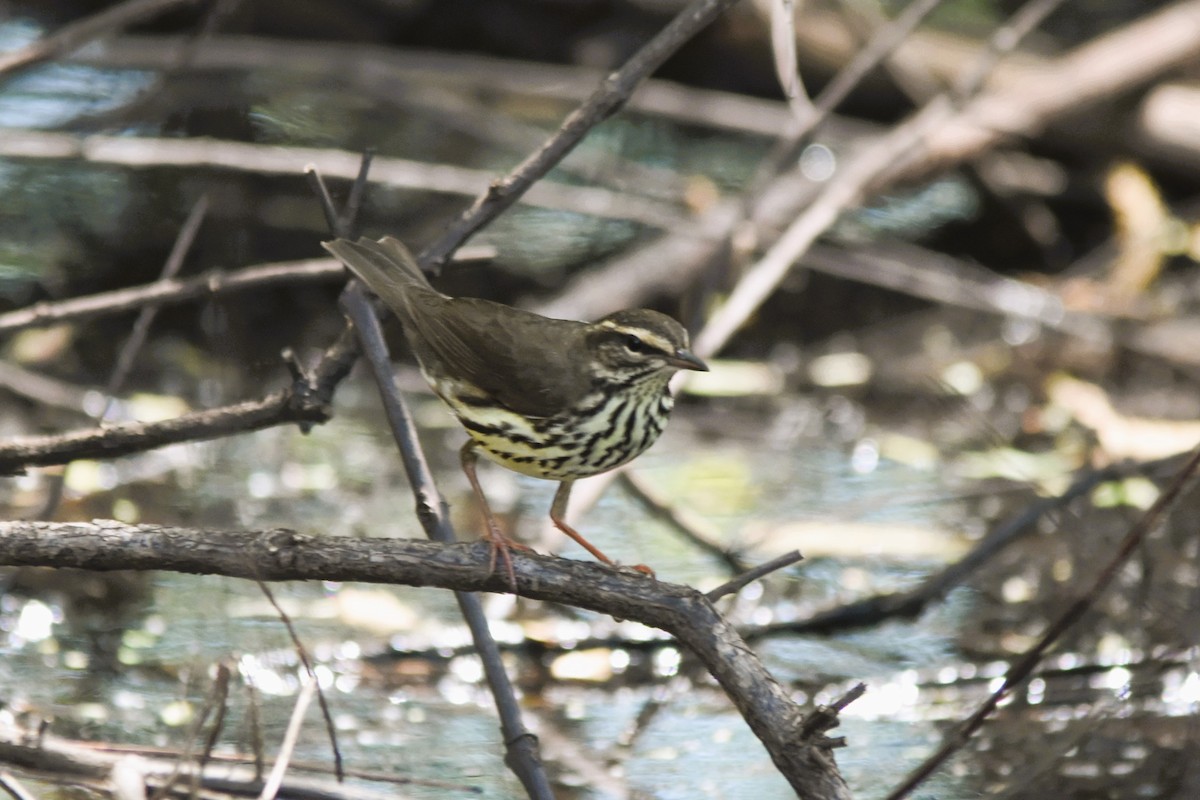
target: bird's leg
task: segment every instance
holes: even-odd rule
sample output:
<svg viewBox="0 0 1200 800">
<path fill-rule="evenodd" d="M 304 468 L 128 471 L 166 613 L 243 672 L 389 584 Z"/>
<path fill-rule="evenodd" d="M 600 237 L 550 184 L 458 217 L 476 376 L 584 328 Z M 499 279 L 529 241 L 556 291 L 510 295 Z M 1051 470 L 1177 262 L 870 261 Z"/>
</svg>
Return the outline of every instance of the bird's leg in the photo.
<svg viewBox="0 0 1200 800">
<path fill-rule="evenodd" d="M 472 438 L 460 450 L 461 465 L 475 494 L 483 515 L 485 524 L 484 538 L 491 546 L 491 557 L 489 565 L 489 573 L 495 571 L 498 553 L 503 561 L 512 587 L 516 590 L 516 579 L 510 550 L 530 550 L 526 546 L 509 538 L 500 530 L 477 478 L 476 467 L 478 456 L 475 451 L 477 444 Z"/>
<path fill-rule="evenodd" d="M 614 567 L 619 566 L 588 541 L 577 531 L 565 522 L 565 517 L 571 491 L 574 481 L 566 480 L 561 482 L 552 502 L 550 513 L 551 520 L 556 527 L 583 547 L 600 561 Z M 648 566 L 639 564 L 631 568 L 654 578 L 654 571 Z"/>
</svg>

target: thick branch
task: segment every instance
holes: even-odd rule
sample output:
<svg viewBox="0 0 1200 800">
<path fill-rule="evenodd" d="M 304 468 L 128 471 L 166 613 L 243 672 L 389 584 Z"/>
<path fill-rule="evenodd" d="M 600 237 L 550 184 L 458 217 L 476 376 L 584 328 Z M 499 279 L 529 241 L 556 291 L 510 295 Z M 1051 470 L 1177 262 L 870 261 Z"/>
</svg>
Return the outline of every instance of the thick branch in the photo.
<svg viewBox="0 0 1200 800">
<path fill-rule="evenodd" d="M 490 550 L 484 542 L 451 545 L 403 539 L 362 539 L 305 536 L 292 531 L 213 531 L 108 522 L 88 523 L 0 522 L 0 564 L 79 568 L 92 570 L 151 569 L 267 580 L 323 580 L 405 584 L 468 591 L 510 591 L 507 574 L 489 568 Z M 514 562 L 519 595 L 586 608 L 666 630 L 694 652 L 727 693 L 795 790 L 804 798 L 849 798 L 849 791 L 840 776 L 822 731 L 806 731 L 802 712 L 736 632 L 701 593 L 689 587 L 649 579 L 638 573 L 614 570 L 598 564 L 521 553 Z"/>
</svg>

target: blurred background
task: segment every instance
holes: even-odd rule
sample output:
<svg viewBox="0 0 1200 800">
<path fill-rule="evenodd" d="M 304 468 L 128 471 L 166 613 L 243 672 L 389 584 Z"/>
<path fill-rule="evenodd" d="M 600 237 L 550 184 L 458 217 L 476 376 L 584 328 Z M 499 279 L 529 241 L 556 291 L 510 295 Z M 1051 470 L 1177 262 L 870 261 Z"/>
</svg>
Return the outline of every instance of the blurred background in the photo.
<svg viewBox="0 0 1200 800">
<path fill-rule="evenodd" d="M 1200 228 L 1200 3 L 807 0 L 787 25 L 782 3 L 745 0 L 692 39 L 518 204 L 475 235 L 435 281 L 440 289 L 584 320 L 635 305 L 674 314 L 709 348 L 713 372 L 685 384 L 665 437 L 621 476 L 575 492 L 581 531 L 617 561 L 652 565 L 661 579 L 712 588 L 743 566 L 798 548 L 807 560 L 722 602 L 776 674 L 803 703 L 827 702 L 861 679 L 869 693 L 844 712 L 839 764 L 857 798 L 880 797 L 972 709 L 1069 600 L 1082 594 L 1200 436 Z M 590 93 L 684 7 L 678 0 L 163 2 L 128 18 L 106 19 L 50 53 L 28 49 L 124 3 L 0 1 L 0 442 L 130 420 L 153 421 L 260 397 L 290 385 L 283 348 L 312 365 L 345 327 L 336 302 L 345 277 L 318 245 L 330 232 L 303 172 L 313 163 L 342 202 L 365 148 L 376 154 L 356 233 L 398 236 L 417 252 L 433 243 L 488 185 L 531 154 Z M 279 742 L 301 680 L 285 625 L 252 583 L 212 577 L 7 569 L 0 580 L 0 714 L 7 729 L 37 728 L 114 747 L 182 750 L 214 724 L 205 714 L 221 665 L 234 676 L 216 752 L 231 757 Z M 1195 715 L 1200 696 L 1196 493 L 1187 492 L 1175 514 L 1142 542 L 1116 583 L 1046 659 L 1036 678 L 922 791 L 945 800 L 970 797 L 1187 798 L 1200 793 Z M 789 788 L 717 685 L 658 632 L 577 610 L 495 596 L 486 602 L 561 798 L 790 797 Z M 303 434 L 293 425 L 0 478 L 4 517 L 135 522 L 357 536 L 422 536 L 372 383 L 359 367 L 336 388 L 332 420 Z M 426 590 L 312 583 L 274 587 L 316 662 L 348 768 L 418 781 L 394 787 L 361 776 L 354 787 L 414 797 L 522 796 L 505 767 L 493 708 L 449 594 Z M 425 387 L 393 325 L 394 358 L 462 539 L 478 536 L 478 515 L 457 462 L 462 431 Z M 544 522 L 554 485 L 486 468 L 485 490 L 515 536 L 541 551 L 591 559 Z M 127 351 L 143 301 L 72 310 L 65 301 L 155 283 L 171 260 L 195 289 L 160 306 L 139 347 Z M 788 264 L 726 338 L 705 329 L 771 257 Z M 810 100 L 837 87 L 849 64 L 889 37 L 895 45 L 817 125 Z M 328 741 L 311 711 L 298 751 L 317 771 L 330 769 Z M 1013 53 L 995 53 L 1006 24 L 1046 10 Z M 40 798 L 71 794 L 54 775 L 21 776 Z M 798 225 L 811 225 L 820 239 L 788 256 L 779 249 Z M 877 594 L 892 598 L 876 613 L 838 613 Z"/>
</svg>

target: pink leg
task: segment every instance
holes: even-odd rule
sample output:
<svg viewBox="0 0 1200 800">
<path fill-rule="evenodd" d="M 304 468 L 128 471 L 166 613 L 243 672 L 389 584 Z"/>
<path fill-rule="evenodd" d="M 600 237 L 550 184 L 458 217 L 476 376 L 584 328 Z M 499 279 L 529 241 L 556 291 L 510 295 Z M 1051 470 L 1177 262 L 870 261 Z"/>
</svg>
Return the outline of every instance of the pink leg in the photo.
<svg viewBox="0 0 1200 800">
<path fill-rule="evenodd" d="M 573 481 L 568 480 L 561 482 L 552 502 L 550 513 L 551 520 L 556 527 L 583 547 L 601 562 L 613 566 L 618 566 L 602 552 L 588 541 L 577 531 L 565 522 L 565 516 Z M 631 568 L 654 578 L 655 572 L 648 566 L 639 564 Z"/>
<path fill-rule="evenodd" d="M 460 458 L 463 470 L 466 475 L 479 503 L 485 521 L 484 539 L 490 543 L 492 549 L 489 567 L 489 572 L 495 572 L 498 554 L 503 561 L 512 587 L 516 590 L 516 579 L 511 554 L 512 550 L 530 550 L 526 546 L 504 535 L 494 517 L 478 480 L 475 466 L 479 456 L 474 452 L 477 445 L 474 440 L 469 440 L 460 451 Z"/>
</svg>

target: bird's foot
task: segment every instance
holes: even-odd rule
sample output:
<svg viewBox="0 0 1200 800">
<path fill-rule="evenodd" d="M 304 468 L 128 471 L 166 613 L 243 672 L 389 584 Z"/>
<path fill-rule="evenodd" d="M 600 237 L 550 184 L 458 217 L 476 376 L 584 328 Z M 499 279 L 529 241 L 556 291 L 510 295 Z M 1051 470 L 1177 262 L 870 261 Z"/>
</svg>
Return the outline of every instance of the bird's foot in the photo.
<svg viewBox="0 0 1200 800">
<path fill-rule="evenodd" d="M 644 564 L 637 564 L 628 568 L 645 575 L 651 579 L 657 580 L 655 570 Z"/>
<path fill-rule="evenodd" d="M 517 586 L 512 557 L 512 551 L 533 552 L 531 548 L 503 534 L 498 527 L 487 525 L 483 539 L 489 543 L 491 550 L 489 562 L 489 575 L 495 573 L 498 560 L 502 560 L 508 577 L 510 586 L 515 593 Z"/>
</svg>

